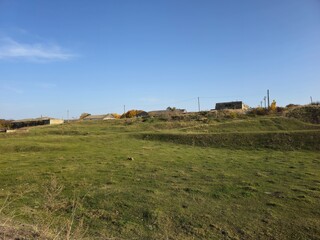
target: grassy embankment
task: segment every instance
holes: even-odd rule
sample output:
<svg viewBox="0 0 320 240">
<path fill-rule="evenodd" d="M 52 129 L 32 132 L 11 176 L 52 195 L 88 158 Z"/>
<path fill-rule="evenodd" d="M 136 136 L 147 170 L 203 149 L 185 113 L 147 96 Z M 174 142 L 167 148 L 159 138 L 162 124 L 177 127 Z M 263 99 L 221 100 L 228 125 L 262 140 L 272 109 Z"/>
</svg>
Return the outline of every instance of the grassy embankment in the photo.
<svg viewBox="0 0 320 240">
<path fill-rule="evenodd" d="M 58 238 L 121 239 L 319 239 L 320 231 L 320 180 L 319 125 L 307 124 L 293 119 L 265 117 L 203 122 L 143 122 L 139 121 L 85 122 L 32 128 L 28 134 L 0 134 L 0 207 L 0 232 L 0 236 L 29 235 L 29 238 Z M 128 157 L 135 158 L 131 162 Z"/>
</svg>

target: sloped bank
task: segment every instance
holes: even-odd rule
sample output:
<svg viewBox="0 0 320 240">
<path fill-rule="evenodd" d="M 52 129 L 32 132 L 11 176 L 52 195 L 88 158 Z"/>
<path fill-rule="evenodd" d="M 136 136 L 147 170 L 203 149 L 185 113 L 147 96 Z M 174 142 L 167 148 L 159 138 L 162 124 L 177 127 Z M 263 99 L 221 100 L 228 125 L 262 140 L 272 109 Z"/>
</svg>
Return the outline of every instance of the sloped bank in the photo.
<svg viewBox="0 0 320 240">
<path fill-rule="evenodd" d="M 207 134 L 202 134 L 196 133 L 192 134 L 168 133 L 144 133 L 139 135 L 139 137 L 145 140 L 151 140 L 167 142 L 204 147 L 222 147 L 238 149 L 244 148 L 248 149 L 267 148 L 278 150 L 320 150 L 320 131 L 296 131 L 292 132 L 273 132 L 251 133 L 229 133 Z"/>
<path fill-rule="evenodd" d="M 320 105 L 305 105 L 307 106 L 302 106 L 291 109 L 290 109 L 286 115 L 287 117 L 291 118 L 295 118 L 301 121 L 316 124 L 320 124 Z"/>
</svg>

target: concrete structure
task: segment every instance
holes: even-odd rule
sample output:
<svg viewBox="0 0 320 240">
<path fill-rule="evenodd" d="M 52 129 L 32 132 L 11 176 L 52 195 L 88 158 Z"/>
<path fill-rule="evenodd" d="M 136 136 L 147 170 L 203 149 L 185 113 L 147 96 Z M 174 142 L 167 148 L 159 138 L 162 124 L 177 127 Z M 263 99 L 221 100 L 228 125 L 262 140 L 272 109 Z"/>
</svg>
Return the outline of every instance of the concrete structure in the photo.
<svg viewBox="0 0 320 240">
<path fill-rule="evenodd" d="M 102 120 L 107 116 L 105 115 L 90 115 L 84 118 L 82 119 L 86 121 L 98 120 Z"/>
<path fill-rule="evenodd" d="M 109 114 L 105 115 L 106 116 L 102 119 L 105 120 L 112 120 L 116 119 L 113 114 Z"/>
<path fill-rule="evenodd" d="M 83 120 L 88 121 L 106 120 L 110 120 L 117 119 L 112 115 L 114 114 L 104 114 L 102 115 L 90 115 L 84 118 L 83 119 Z"/>
<path fill-rule="evenodd" d="M 12 121 L 12 128 L 15 129 L 25 127 L 35 126 L 44 125 L 48 125 L 61 124 L 65 123 L 63 119 L 58 119 L 46 117 L 40 117 L 42 118 L 29 119 L 25 119 Z"/>
<path fill-rule="evenodd" d="M 25 133 L 30 131 L 27 129 L 11 129 L 13 130 L 8 129 L 7 131 L 6 129 L 6 133 Z"/>
<path fill-rule="evenodd" d="M 6 133 L 14 133 L 18 131 L 17 129 L 11 130 L 12 129 L 8 129 L 7 131 L 6 129 Z"/>
<path fill-rule="evenodd" d="M 216 103 L 215 109 L 218 110 L 234 109 L 247 110 L 249 107 L 246 105 L 241 101 L 235 101 L 231 102 L 228 102 Z"/>
<path fill-rule="evenodd" d="M 49 124 L 52 125 L 60 124 L 64 123 L 64 120 L 62 119 L 58 119 L 50 118 L 49 121 L 50 121 Z"/>
</svg>

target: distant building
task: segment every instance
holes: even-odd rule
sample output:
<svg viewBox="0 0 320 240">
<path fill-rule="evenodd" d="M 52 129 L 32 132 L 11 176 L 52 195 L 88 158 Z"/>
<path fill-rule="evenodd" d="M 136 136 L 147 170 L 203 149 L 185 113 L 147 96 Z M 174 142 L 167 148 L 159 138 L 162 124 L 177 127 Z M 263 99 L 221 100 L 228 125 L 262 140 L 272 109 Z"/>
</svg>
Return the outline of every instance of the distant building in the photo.
<svg viewBox="0 0 320 240">
<path fill-rule="evenodd" d="M 116 119 L 113 114 L 109 114 L 105 115 L 106 116 L 102 119 L 105 120 L 111 120 Z"/>
<path fill-rule="evenodd" d="M 216 103 L 215 109 L 218 110 L 234 109 L 247 110 L 249 107 L 241 101 L 234 101 L 232 102 L 228 102 Z"/>
<path fill-rule="evenodd" d="M 84 118 L 83 119 L 83 120 L 88 121 L 106 120 L 108 120 L 117 119 L 112 115 L 114 114 L 104 114 L 102 115 L 90 115 Z"/>
<path fill-rule="evenodd" d="M 103 120 L 106 116 L 106 114 L 102 115 L 90 115 L 84 118 L 82 119 L 86 121 L 99 120 Z"/>
<path fill-rule="evenodd" d="M 42 118 L 29 119 L 25 119 L 12 121 L 12 128 L 15 129 L 25 127 L 35 126 L 44 125 L 62 124 L 64 123 L 64 120 L 62 119 L 58 119 L 46 117 L 40 117 Z"/>
</svg>

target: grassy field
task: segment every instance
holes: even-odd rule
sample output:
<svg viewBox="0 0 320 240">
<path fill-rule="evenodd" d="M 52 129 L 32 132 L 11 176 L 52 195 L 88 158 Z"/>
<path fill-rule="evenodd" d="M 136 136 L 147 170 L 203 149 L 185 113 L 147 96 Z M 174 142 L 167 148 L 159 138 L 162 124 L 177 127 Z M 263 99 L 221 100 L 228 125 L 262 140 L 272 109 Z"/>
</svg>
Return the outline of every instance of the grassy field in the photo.
<svg viewBox="0 0 320 240">
<path fill-rule="evenodd" d="M 14 236 L 25 236 L 29 239 L 203 239 L 320 239 L 320 126 L 281 117 L 257 117 L 255 118 L 212 121 L 169 122 L 153 120 L 141 121 L 119 120 L 115 121 L 70 123 L 58 126 L 32 127 L 28 133 L 0 134 L 0 239 L 7 239 Z"/>
</svg>

